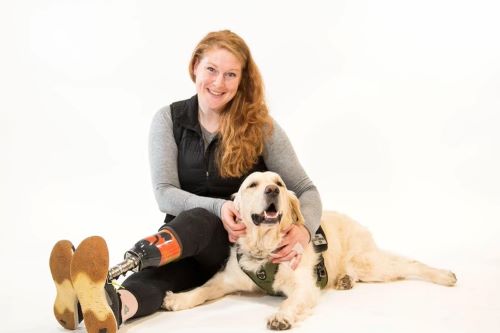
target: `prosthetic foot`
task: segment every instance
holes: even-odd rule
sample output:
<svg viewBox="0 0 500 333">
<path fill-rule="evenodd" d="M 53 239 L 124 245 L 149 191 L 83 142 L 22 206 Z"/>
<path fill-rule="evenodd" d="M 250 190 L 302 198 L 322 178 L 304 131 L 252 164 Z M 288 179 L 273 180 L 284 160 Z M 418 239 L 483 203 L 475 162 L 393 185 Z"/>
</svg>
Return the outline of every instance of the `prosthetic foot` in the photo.
<svg viewBox="0 0 500 333">
<path fill-rule="evenodd" d="M 75 330 L 82 319 L 82 315 L 81 310 L 78 304 L 78 300 L 71 281 L 70 270 L 71 261 L 75 250 L 71 242 L 67 240 L 61 240 L 56 243 L 53 248 L 50 257 L 49 264 L 52 276 L 56 287 L 57 293 L 53 308 L 56 319 L 65 329 Z"/>
<path fill-rule="evenodd" d="M 102 237 L 94 236 L 85 239 L 78 247 L 71 262 L 71 281 L 82 309 L 84 322 L 88 333 L 115 333 L 121 323 L 121 316 L 120 312 L 121 308 L 119 296 L 114 288 L 107 280 L 108 275 L 109 259 L 108 249 L 106 243 Z"/>
</svg>

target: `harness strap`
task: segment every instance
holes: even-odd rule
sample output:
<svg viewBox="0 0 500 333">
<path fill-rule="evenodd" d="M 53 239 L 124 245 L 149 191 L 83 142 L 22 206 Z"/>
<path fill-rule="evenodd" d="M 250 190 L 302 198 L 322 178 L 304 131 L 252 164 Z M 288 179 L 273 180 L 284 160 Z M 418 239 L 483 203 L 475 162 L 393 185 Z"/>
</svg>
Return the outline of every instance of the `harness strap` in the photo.
<svg viewBox="0 0 500 333">
<path fill-rule="evenodd" d="M 321 289 L 325 288 L 328 282 L 328 273 L 325 266 L 324 261 L 323 255 L 321 254 L 320 253 L 320 258 L 318 264 L 316 264 L 314 268 L 317 276 L 317 280 L 316 282 L 317 286 Z"/>
<path fill-rule="evenodd" d="M 240 264 L 240 268 L 253 280 L 255 284 L 268 294 L 274 296 L 285 296 L 282 292 L 274 290 L 273 285 L 274 280 L 279 268 L 279 264 L 273 263 L 269 261 L 257 271 L 253 271 L 247 270 Z M 321 253 L 319 263 L 314 266 L 314 271 L 317 277 L 316 284 L 320 289 L 324 289 L 326 287 L 328 280 L 328 275 L 324 263 L 324 259 Z M 242 256 L 242 253 L 237 253 L 237 259 L 239 263 Z"/>
<path fill-rule="evenodd" d="M 265 265 L 260 267 L 260 269 L 256 272 L 244 269 L 240 263 L 240 268 L 253 280 L 255 284 L 268 294 L 274 296 L 283 296 L 282 292 L 277 292 L 273 289 L 272 285 L 279 267 L 279 265 L 268 261 Z M 242 253 L 237 253 L 237 259 L 239 263 L 242 256 Z"/>
</svg>

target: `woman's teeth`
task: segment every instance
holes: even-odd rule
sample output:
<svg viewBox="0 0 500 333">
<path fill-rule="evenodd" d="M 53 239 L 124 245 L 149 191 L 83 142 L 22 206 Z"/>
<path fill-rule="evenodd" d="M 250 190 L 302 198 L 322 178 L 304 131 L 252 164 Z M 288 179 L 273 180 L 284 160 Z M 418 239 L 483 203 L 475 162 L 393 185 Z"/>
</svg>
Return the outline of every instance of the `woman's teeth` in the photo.
<svg viewBox="0 0 500 333">
<path fill-rule="evenodd" d="M 208 90 L 210 94 L 214 95 L 215 96 L 222 96 L 223 94 L 221 91 L 220 93 L 209 90 Z"/>
</svg>

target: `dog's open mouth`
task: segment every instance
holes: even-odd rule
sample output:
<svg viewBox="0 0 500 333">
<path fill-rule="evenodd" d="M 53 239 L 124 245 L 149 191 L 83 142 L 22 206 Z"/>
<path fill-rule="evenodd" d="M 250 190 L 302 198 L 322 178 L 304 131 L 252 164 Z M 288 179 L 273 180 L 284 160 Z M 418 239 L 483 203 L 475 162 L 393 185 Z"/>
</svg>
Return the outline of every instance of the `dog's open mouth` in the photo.
<svg viewBox="0 0 500 333">
<path fill-rule="evenodd" d="M 276 207 L 274 203 L 271 203 L 262 213 L 258 214 L 252 214 L 252 220 L 255 225 L 266 224 L 274 224 L 279 223 L 282 217 L 282 213 L 277 211 Z"/>
</svg>

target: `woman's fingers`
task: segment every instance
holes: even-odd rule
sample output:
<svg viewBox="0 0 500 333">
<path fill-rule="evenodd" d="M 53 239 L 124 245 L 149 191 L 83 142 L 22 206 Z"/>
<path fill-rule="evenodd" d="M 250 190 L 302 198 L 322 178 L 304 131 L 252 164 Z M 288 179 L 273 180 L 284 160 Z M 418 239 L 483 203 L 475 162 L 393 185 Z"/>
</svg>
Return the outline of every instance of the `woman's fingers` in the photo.
<svg viewBox="0 0 500 333">
<path fill-rule="evenodd" d="M 302 258 L 302 254 L 298 254 L 291 260 L 290 265 L 293 271 L 294 270 L 295 270 L 298 266 Z"/>
</svg>

